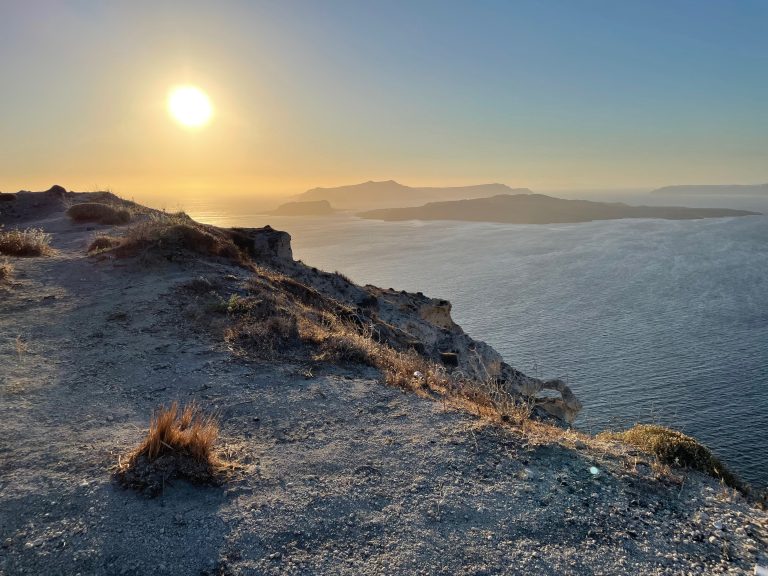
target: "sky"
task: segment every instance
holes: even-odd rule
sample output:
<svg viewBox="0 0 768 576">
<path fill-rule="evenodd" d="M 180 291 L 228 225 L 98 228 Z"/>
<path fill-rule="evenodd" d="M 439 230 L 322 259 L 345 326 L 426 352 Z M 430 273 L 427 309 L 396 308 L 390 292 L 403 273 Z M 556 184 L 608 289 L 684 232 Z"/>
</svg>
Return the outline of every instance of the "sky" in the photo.
<svg viewBox="0 0 768 576">
<path fill-rule="evenodd" d="M 538 189 L 649 187 L 687 183 L 762 183 L 768 181 L 768 4 L 762 0 L 645 0 L 639 3 L 610 0 L 467 0 L 177 1 L 0 0 L 0 191 L 46 189 L 55 182 L 75 190 L 109 189 L 131 198 L 294 194 L 312 187 L 391 179 L 410 185 L 456 185 L 495 182 Z M 190 130 L 172 119 L 165 106 L 169 89 L 180 84 L 196 85 L 210 97 L 215 112 L 208 126 Z"/>
</svg>

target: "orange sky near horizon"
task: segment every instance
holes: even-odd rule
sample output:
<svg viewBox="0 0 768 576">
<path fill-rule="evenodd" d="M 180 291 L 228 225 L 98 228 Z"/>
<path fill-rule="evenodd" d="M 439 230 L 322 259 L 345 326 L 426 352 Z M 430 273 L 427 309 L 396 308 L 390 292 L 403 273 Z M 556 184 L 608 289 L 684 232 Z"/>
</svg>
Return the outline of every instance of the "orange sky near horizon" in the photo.
<svg viewBox="0 0 768 576">
<path fill-rule="evenodd" d="M 325 2 L 170 2 L 65 0 L 38 0 L 0 5 L 0 71 L 4 86 L 0 93 L 0 191 L 43 190 L 56 183 L 74 191 L 105 189 L 144 202 L 184 201 L 190 198 L 272 198 L 300 193 L 310 188 L 391 179 L 410 186 L 452 186 L 496 182 L 534 190 L 648 188 L 674 184 L 761 183 L 767 181 L 768 111 L 763 101 L 768 43 L 759 22 L 768 11 L 758 4 L 701 6 L 696 10 L 670 9 L 661 2 L 627 6 L 609 2 L 578 8 L 565 3 L 546 4 L 522 0 L 513 10 L 508 3 L 396 2 L 374 5 L 336 0 Z M 181 84 L 196 85 L 209 96 L 215 111 L 209 124 L 190 130 L 170 118 L 166 101 L 170 89 Z"/>
</svg>

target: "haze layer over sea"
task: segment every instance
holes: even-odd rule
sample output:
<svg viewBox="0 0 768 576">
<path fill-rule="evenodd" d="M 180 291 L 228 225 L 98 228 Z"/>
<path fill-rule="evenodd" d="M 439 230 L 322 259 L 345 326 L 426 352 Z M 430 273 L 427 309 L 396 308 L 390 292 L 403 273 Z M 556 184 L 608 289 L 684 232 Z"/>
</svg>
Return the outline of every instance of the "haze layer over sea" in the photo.
<svg viewBox="0 0 768 576">
<path fill-rule="evenodd" d="M 512 366 L 539 377 L 565 377 L 585 407 L 575 426 L 590 432 L 648 422 L 673 426 L 701 439 L 747 481 L 768 486 L 768 330 L 768 216 L 681 221 L 657 220 L 622 220 L 560 225 L 509 225 L 451 222 L 376 222 L 345 215 L 326 218 L 291 218 L 223 211 L 210 204 L 187 207 L 193 218 L 223 226 L 262 226 L 266 224 L 291 233 L 295 257 L 321 269 L 343 272 L 357 282 L 418 292 L 452 301 L 454 320 L 474 337 L 491 343 Z M 767 201 L 751 207 L 768 213 Z"/>
</svg>

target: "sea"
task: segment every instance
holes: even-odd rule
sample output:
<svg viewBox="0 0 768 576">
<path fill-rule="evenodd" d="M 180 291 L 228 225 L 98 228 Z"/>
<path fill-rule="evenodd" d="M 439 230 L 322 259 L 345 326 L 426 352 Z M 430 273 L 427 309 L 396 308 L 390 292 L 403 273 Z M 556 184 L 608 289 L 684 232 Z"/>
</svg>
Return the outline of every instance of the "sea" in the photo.
<svg viewBox="0 0 768 576">
<path fill-rule="evenodd" d="M 358 283 L 416 291 L 453 302 L 452 318 L 469 334 L 492 345 L 512 365 L 535 377 L 563 377 L 585 406 L 574 427 L 590 433 L 622 429 L 641 422 L 672 426 L 698 438 L 747 482 L 768 487 L 768 216 L 687 220 L 632 219 L 555 225 L 520 225 L 434 221 L 385 222 L 364 220 L 349 214 L 320 218 L 268 216 L 242 205 L 234 209 L 208 199 L 186 207 L 196 220 L 224 226 L 270 226 L 291 233 L 294 257 L 326 271 L 340 271 Z M 655 199 L 655 203 L 746 208 L 768 213 L 768 198 L 739 199 L 688 198 L 673 202 Z"/>
</svg>

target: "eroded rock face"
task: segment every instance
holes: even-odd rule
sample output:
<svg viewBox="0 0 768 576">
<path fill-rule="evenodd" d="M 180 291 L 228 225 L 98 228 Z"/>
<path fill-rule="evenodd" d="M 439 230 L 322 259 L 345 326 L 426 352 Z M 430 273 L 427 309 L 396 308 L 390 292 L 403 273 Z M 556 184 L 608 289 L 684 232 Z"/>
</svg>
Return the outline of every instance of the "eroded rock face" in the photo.
<svg viewBox="0 0 768 576">
<path fill-rule="evenodd" d="M 561 379 L 543 380 L 530 377 L 504 363 L 501 379 L 510 393 L 517 394 L 533 399 L 535 405 L 551 415 L 570 424 L 575 420 L 582 408 L 582 404 L 576 397 L 568 386 Z M 536 396 L 546 390 L 554 391 L 560 393 L 560 398 L 547 397 L 541 398 Z"/>
<path fill-rule="evenodd" d="M 581 404 L 562 380 L 542 380 L 530 377 L 504 363 L 500 354 L 489 345 L 468 336 L 451 318 L 451 304 L 448 300 L 431 298 L 422 294 L 355 284 L 342 275 L 324 272 L 290 260 L 284 260 L 283 271 L 293 279 L 340 303 L 350 306 L 357 310 L 354 321 L 370 330 L 374 337 L 398 350 L 411 349 L 443 366 L 450 372 L 458 372 L 471 379 L 485 382 L 494 381 L 502 384 L 509 394 L 530 399 L 539 410 L 568 423 L 572 423 L 581 409 Z M 266 238 L 277 238 L 275 234 L 285 234 L 281 242 L 288 243 L 281 253 L 290 255 L 290 237 L 284 233 L 277 232 L 268 227 L 251 233 L 264 234 Z M 560 398 L 539 397 L 543 391 L 559 392 Z M 276 253 L 272 247 L 268 253 Z"/>
<path fill-rule="evenodd" d="M 418 352 L 451 369 L 459 370 L 471 378 L 482 379 L 499 376 L 502 357 L 484 342 L 476 341 L 463 332 L 460 326 L 454 323 L 450 315 L 451 305 L 447 300 L 430 298 L 420 293 L 413 294 L 404 291 L 386 290 L 371 286 L 365 286 L 368 296 L 377 300 L 377 318 L 390 334 L 389 343 L 399 349 L 413 348 Z M 417 342 L 419 346 L 413 346 L 411 342 Z"/>
<path fill-rule="evenodd" d="M 280 260 L 293 261 L 290 233 L 275 230 L 269 226 L 261 228 L 234 228 L 230 231 L 233 240 L 238 247 L 245 250 L 251 256 L 257 259 Z"/>
<path fill-rule="evenodd" d="M 435 325 L 449 330 L 456 327 L 450 315 L 451 309 L 451 304 L 448 300 L 430 299 L 430 301 L 422 305 L 418 311 L 420 318 Z"/>
</svg>

